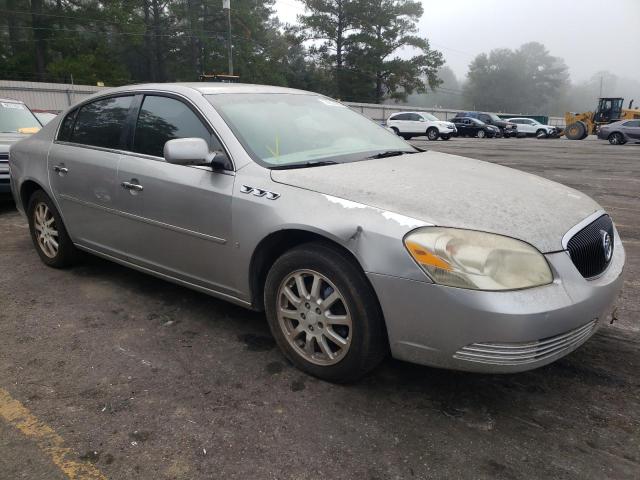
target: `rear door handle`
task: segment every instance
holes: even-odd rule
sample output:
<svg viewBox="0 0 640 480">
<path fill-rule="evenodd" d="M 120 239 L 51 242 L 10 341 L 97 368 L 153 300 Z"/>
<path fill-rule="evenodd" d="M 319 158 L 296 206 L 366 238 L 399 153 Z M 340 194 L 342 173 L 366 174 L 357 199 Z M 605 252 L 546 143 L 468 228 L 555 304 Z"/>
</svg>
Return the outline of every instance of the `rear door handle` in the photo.
<svg viewBox="0 0 640 480">
<path fill-rule="evenodd" d="M 128 190 L 138 191 L 142 191 L 143 190 L 143 186 L 139 184 L 135 183 L 127 182 L 126 181 L 121 183 L 122 187 Z"/>
</svg>

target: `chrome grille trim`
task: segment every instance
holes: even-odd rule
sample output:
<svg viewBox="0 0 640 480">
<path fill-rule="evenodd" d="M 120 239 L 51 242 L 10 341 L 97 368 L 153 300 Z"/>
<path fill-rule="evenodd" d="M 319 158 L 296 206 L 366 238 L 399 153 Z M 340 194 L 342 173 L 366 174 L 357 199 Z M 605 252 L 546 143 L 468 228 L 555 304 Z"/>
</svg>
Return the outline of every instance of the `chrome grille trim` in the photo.
<svg viewBox="0 0 640 480">
<path fill-rule="evenodd" d="M 456 359 L 485 364 L 502 365 L 521 365 L 540 361 L 554 356 L 579 345 L 588 339 L 594 331 L 597 325 L 597 318 L 590 322 L 573 330 L 551 337 L 532 342 L 514 343 L 474 343 L 461 348 L 452 356 Z"/>
</svg>

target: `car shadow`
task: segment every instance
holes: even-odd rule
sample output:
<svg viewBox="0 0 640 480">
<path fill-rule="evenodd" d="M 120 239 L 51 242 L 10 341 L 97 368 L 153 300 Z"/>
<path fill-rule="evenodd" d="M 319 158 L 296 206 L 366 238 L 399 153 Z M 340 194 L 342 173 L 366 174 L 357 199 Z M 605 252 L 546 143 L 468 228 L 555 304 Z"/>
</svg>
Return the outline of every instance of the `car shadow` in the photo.
<svg viewBox="0 0 640 480">
<path fill-rule="evenodd" d="M 0 215 L 7 213 L 16 211 L 16 206 L 11 195 L 9 194 L 3 195 L 5 194 L 0 194 Z"/>
</svg>

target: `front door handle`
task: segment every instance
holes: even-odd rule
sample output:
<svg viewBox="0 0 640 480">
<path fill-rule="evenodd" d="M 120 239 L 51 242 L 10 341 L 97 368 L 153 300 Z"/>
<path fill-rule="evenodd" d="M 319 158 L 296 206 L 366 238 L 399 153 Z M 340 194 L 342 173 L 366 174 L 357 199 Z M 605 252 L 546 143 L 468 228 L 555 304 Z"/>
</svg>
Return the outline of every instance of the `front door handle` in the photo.
<svg viewBox="0 0 640 480">
<path fill-rule="evenodd" d="M 126 189 L 129 190 L 138 192 L 143 190 L 143 186 L 139 184 L 135 183 L 127 182 L 126 181 L 121 183 L 121 186 Z"/>
<path fill-rule="evenodd" d="M 61 165 L 57 165 L 53 167 L 54 172 L 58 173 L 60 176 L 64 175 L 68 172 L 68 168 L 65 167 Z"/>
</svg>

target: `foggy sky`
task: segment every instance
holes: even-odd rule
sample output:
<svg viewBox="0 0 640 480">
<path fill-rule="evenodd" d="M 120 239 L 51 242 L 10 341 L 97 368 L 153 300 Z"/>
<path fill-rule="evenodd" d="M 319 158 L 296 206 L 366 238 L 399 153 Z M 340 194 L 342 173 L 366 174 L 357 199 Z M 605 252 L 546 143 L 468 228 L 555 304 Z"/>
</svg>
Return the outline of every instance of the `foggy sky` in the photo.
<svg viewBox="0 0 640 480">
<path fill-rule="evenodd" d="M 577 83 L 589 79 L 596 71 L 607 70 L 619 76 L 640 80 L 640 0 L 444 0 L 422 0 L 425 12 L 419 24 L 419 35 L 428 37 L 433 47 L 443 52 L 447 63 L 454 71 L 459 79 L 463 79 L 468 69 L 468 65 L 477 54 L 497 48 L 516 48 L 529 41 L 537 41 L 545 45 L 552 55 L 563 58 L 569 69 L 572 82 Z M 305 11 L 297 0 L 276 0 L 277 13 L 282 22 L 296 23 L 296 15 Z"/>
</svg>

